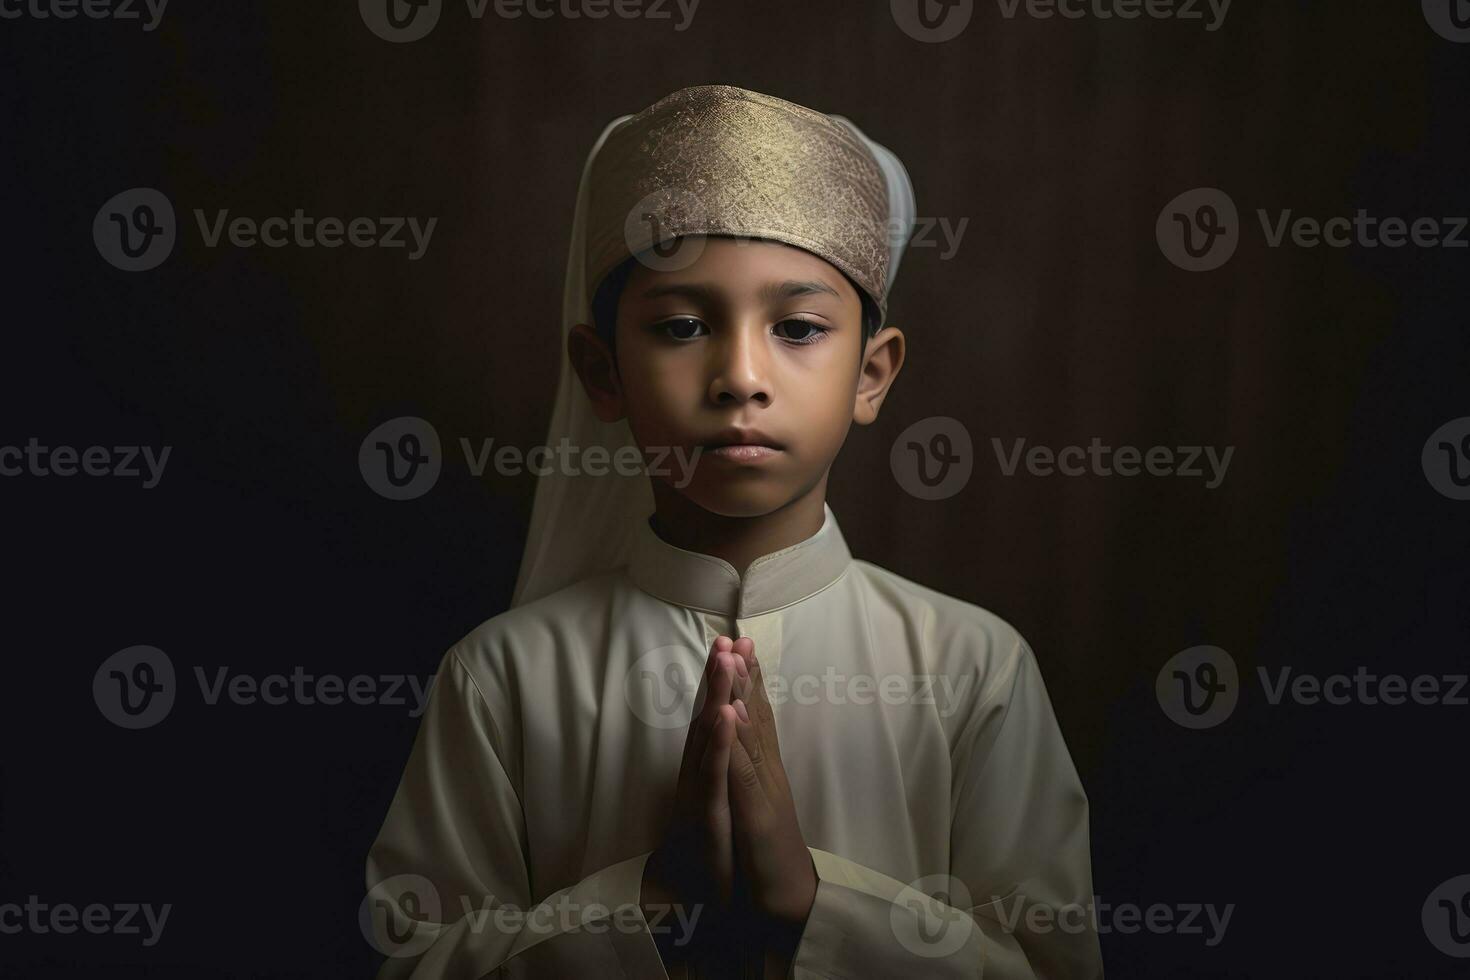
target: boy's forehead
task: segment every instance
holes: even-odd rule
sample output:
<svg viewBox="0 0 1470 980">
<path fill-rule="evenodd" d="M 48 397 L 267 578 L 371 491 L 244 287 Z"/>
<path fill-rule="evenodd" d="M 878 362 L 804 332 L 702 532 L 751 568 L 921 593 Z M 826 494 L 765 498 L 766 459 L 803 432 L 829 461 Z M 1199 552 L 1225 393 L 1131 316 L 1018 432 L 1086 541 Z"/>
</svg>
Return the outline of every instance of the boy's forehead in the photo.
<svg viewBox="0 0 1470 980">
<path fill-rule="evenodd" d="M 830 293 L 841 299 L 859 301 L 857 291 L 846 275 L 826 260 L 801 248 L 768 240 L 714 236 L 690 236 L 681 245 L 694 255 L 676 268 L 662 268 L 635 260 L 626 293 L 633 295 L 658 294 L 665 287 L 690 284 L 725 293 L 759 292 L 764 294 L 783 289 L 789 293 Z"/>
</svg>

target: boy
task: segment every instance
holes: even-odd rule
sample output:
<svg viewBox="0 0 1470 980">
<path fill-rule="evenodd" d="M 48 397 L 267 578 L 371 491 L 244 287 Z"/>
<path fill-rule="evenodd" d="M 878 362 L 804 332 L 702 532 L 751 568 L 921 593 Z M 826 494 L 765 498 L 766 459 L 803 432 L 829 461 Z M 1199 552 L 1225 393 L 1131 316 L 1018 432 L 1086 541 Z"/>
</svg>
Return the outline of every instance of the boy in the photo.
<svg viewBox="0 0 1470 980">
<path fill-rule="evenodd" d="M 368 927 L 389 956 L 381 977 L 688 976 L 1091 978 L 1103 975 L 1091 908 L 1087 800 L 1062 740 L 1033 654 L 1019 635 L 995 615 L 852 558 L 826 500 L 827 474 L 852 422 L 871 424 L 904 361 L 905 337 L 882 319 L 914 204 L 902 164 L 846 121 L 740 88 L 704 86 L 680 91 L 606 129 L 584 168 L 567 281 L 568 355 L 551 430 L 606 463 L 631 446 L 649 466 L 647 480 L 554 471 L 542 477 L 514 608 L 480 626 L 446 654 L 399 790 L 368 860 Z"/>
</svg>

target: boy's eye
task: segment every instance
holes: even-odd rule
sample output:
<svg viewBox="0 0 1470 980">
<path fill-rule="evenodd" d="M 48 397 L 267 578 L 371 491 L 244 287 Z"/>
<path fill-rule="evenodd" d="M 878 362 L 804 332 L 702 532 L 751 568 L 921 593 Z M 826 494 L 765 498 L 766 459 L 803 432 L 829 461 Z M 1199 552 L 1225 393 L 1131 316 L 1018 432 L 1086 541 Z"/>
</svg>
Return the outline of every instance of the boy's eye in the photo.
<svg viewBox="0 0 1470 980">
<path fill-rule="evenodd" d="M 707 329 L 703 323 L 697 319 L 690 317 L 680 317 L 658 322 L 654 327 L 675 340 L 688 340 L 697 335 L 697 331 L 703 328 Z"/>
<path fill-rule="evenodd" d="M 818 342 L 825 339 L 829 329 L 807 320 L 801 319 L 787 319 L 776 324 L 776 329 L 786 328 L 788 334 L 795 334 L 784 338 L 795 344 L 809 344 Z"/>
</svg>

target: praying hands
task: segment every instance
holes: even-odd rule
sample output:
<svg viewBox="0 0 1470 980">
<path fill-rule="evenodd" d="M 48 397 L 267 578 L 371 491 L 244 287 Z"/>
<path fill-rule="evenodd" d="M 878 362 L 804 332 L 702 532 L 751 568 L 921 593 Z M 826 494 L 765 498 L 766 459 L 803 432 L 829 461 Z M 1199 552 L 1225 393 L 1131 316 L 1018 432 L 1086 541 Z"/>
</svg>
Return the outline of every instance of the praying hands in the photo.
<svg viewBox="0 0 1470 980">
<path fill-rule="evenodd" d="M 791 790 L 781 759 L 775 723 L 752 639 L 716 638 L 700 684 L 704 697 L 690 725 L 677 782 L 673 813 L 663 839 L 645 865 L 641 899 L 645 909 L 672 903 L 709 910 L 695 943 L 699 948 L 759 948 L 769 967 L 781 974 L 794 955 L 817 891 L 817 876 L 801 831 Z M 673 948 L 666 939 L 655 936 L 665 963 L 687 958 L 692 950 Z"/>
</svg>

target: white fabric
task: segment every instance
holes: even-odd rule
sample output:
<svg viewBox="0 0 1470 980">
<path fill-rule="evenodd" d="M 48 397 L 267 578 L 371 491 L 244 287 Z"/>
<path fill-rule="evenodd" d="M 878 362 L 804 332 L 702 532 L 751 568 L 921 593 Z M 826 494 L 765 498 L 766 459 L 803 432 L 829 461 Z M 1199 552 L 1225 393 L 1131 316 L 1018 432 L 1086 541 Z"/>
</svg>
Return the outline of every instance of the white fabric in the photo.
<svg viewBox="0 0 1470 980">
<path fill-rule="evenodd" d="M 529 531 L 511 604 L 514 608 L 588 576 L 617 567 L 627 561 L 635 519 L 655 511 L 648 475 L 619 475 L 616 466 L 600 477 L 562 472 L 555 467 L 538 478 Z M 596 141 L 584 166 L 578 192 L 564 288 L 558 391 L 545 445 L 556 447 L 565 443 L 585 453 L 591 447 L 605 447 L 610 461 L 620 459 L 619 450 L 637 445 L 625 420 L 610 424 L 598 421 L 565 352 L 566 340 L 574 324 L 593 323 L 584 275 L 586 224 L 591 166 L 611 131 L 629 117 L 623 116 L 610 123 Z M 909 175 L 895 154 L 867 137 L 854 123 L 840 116 L 832 116 L 860 137 L 877 159 L 888 183 L 890 209 L 889 232 L 891 249 L 887 286 L 891 290 L 905 246 L 915 224 L 915 199 Z"/>
<path fill-rule="evenodd" d="M 451 648 L 442 661 L 404 776 L 366 864 L 375 931 L 392 936 L 379 980 L 538 977 L 696 978 L 730 970 L 729 958 L 666 971 L 649 930 L 676 922 L 650 923 L 639 908 L 642 871 L 667 822 L 701 669 L 716 635 L 749 636 L 767 678 L 783 763 L 820 883 L 790 974 L 794 978 L 926 977 L 941 980 L 1090 980 L 1103 977 L 1089 869 L 1089 805 L 1055 718 L 1036 658 L 1015 629 L 988 611 L 853 559 L 829 506 L 823 528 L 803 542 L 758 558 L 742 576 L 723 559 L 670 546 L 641 518 L 633 522 L 630 564 L 495 616 Z"/>
</svg>

